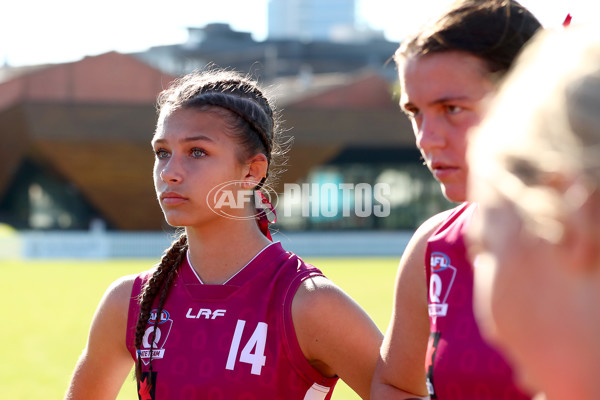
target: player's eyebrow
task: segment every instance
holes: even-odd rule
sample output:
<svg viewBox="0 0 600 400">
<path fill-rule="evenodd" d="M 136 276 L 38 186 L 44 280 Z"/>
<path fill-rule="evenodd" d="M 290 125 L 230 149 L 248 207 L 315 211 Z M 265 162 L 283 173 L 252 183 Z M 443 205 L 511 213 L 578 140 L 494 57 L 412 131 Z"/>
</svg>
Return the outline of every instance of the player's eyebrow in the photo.
<svg viewBox="0 0 600 400">
<path fill-rule="evenodd" d="M 215 141 L 211 138 L 207 136 L 203 135 L 199 135 L 195 136 L 191 136 L 185 137 L 179 140 L 179 142 L 183 142 L 206 141 L 213 142 Z M 153 144 L 163 144 L 167 143 L 167 140 L 163 138 L 157 138 L 152 141 Z"/>
</svg>

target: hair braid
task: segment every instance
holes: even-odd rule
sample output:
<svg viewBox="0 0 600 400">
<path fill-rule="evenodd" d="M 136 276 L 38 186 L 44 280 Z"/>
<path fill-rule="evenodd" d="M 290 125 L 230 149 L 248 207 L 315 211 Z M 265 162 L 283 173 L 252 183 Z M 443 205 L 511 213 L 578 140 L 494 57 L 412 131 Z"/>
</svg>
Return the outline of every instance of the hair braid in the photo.
<svg viewBox="0 0 600 400">
<path fill-rule="evenodd" d="M 149 383 L 151 385 L 152 373 L 152 353 L 156 330 L 169 290 L 186 253 L 187 249 L 187 236 L 183 233 L 177 240 L 173 242 L 170 248 L 165 251 L 156 270 L 145 284 L 139 296 L 140 310 L 136 327 L 135 338 L 135 347 L 137 350 L 137 358 L 135 371 L 137 380 L 141 382 L 142 374 L 142 364 L 140 351 L 147 324 L 151 315 L 152 307 L 156 298 L 160 290 L 160 295 L 156 319 L 154 323 L 154 327 L 150 341 L 150 357 L 149 362 L 150 366 Z"/>
</svg>

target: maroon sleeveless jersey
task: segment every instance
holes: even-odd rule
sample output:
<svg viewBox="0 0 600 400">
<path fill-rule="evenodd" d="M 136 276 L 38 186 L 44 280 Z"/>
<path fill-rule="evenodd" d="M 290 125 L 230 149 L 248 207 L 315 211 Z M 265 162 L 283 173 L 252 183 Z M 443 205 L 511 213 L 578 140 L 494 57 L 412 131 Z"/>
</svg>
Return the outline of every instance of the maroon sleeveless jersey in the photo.
<svg viewBox="0 0 600 400">
<path fill-rule="evenodd" d="M 138 384 L 139 398 L 143 400 L 190 399 L 211 399 L 218 400 L 241 399 L 304 399 L 319 400 L 330 399 L 337 378 L 324 377 L 310 365 L 303 355 L 296 337 L 291 315 L 291 303 L 299 285 L 308 278 L 322 274 L 318 269 L 305 263 L 297 256 L 284 250 L 278 242 L 267 247 L 234 276 L 222 285 L 204 285 L 187 260 L 183 262 L 163 308 L 161 315 L 157 316 L 157 302 L 148 322 L 141 349 L 143 379 Z M 135 328 L 139 313 L 137 298 L 144 283 L 153 274 L 151 270 L 139 275 L 135 280 L 130 301 L 126 343 L 134 361 L 137 356 L 134 346 Z M 155 384 L 150 388 L 146 385 L 149 369 L 151 331 L 156 318 L 160 318 L 152 352 L 152 374 Z"/>
<path fill-rule="evenodd" d="M 511 369 L 498 352 L 487 344 L 481 336 L 474 317 L 473 306 L 473 271 L 467 256 L 464 238 L 466 230 L 476 208 L 473 204 L 464 203 L 453 210 L 449 216 L 428 240 L 425 262 L 428 288 L 428 303 L 430 322 L 430 334 L 426 360 L 427 386 L 432 399 L 451 400 L 455 399 L 468 400 L 513 400 L 530 399 L 517 389 L 513 381 Z"/>
</svg>

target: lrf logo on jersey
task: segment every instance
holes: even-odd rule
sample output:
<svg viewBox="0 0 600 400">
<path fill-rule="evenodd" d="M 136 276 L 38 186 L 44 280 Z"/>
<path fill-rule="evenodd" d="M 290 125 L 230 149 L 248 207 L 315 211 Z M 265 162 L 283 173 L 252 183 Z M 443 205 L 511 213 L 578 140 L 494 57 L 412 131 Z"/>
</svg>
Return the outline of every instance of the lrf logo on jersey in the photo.
<svg viewBox="0 0 600 400">
<path fill-rule="evenodd" d="M 428 308 L 429 314 L 435 322 L 436 318 L 446 316 L 448 309 L 447 299 L 456 275 L 456 268 L 451 265 L 450 257 L 441 252 L 432 252 L 430 260 L 430 265 L 431 275 L 429 285 L 429 303 Z"/>
<path fill-rule="evenodd" d="M 217 318 L 217 317 L 221 317 L 225 316 L 226 310 L 222 309 L 210 310 L 212 309 L 201 308 L 197 311 L 190 307 L 186 315 L 186 318 L 191 319 L 201 319 L 199 318 L 209 319 L 209 318 L 213 320 Z"/>
</svg>

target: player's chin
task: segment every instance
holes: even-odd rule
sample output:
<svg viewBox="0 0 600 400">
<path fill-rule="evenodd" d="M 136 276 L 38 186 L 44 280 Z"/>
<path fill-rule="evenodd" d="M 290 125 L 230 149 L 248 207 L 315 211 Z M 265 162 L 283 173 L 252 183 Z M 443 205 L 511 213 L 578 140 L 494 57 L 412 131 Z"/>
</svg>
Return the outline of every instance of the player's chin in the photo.
<svg viewBox="0 0 600 400">
<path fill-rule="evenodd" d="M 464 182 L 457 183 L 453 182 L 440 182 L 442 192 L 445 198 L 450 201 L 456 203 L 461 203 L 467 200 L 467 190 L 466 183 Z"/>
<path fill-rule="evenodd" d="M 191 224 L 190 216 L 185 213 L 179 211 L 169 210 L 163 210 L 163 215 L 166 222 L 170 225 L 174 227 L 179 227 L 190 226 Z"/>
</svg>

